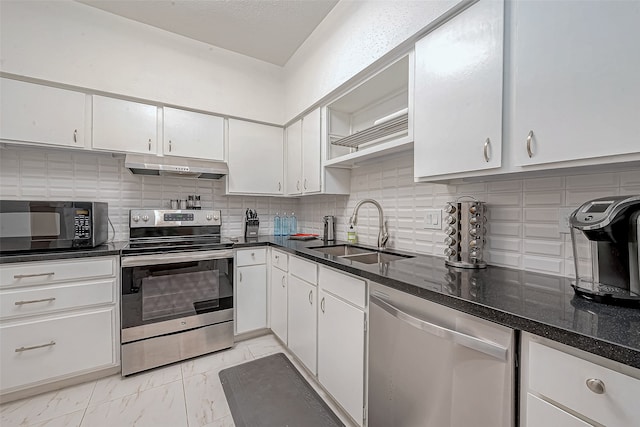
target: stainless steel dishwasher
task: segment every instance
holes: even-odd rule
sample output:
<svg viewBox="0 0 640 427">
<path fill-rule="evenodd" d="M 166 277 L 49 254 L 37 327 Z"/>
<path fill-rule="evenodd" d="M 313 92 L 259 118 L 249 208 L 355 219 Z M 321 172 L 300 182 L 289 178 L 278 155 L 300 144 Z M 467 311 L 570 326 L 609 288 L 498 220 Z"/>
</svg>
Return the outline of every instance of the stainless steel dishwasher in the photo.
<svg viewBox="0 0 640 427">
<path fill-rule="evenodd" d="M 514 335 L 513 330 L 429 301 L 372 282 L 370 299 L 368 427 L 512 427 L 514 423 Z"/>
</svg>

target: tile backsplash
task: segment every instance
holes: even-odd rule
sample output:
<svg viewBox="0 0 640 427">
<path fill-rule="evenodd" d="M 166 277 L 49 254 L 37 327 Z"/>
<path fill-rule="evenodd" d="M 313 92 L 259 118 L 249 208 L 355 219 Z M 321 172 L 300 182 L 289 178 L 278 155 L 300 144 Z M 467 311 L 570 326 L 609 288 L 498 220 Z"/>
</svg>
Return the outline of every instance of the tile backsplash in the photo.
<svg viewBox="0 0 640 427">
<path fill-rule="evenodd" d="M 640 194 L 640 168 L 630 168 L 618 172 L 504 180 L 454 185 L 419 183 L 413 182 L 413 156 L 408 153 L 352 169 L 351 196 L 310 196 L 301 205 L 301 226 L 307 231 L 322 232 L 322 214 L 337 215 L 337 237 L 346 241 L 347 223 L 356 203 L 362 198 L 374 198 L 383 206 L 390 236 L 388 247 L 444 257 L 444 233 L 440 230 L 423 229 L 425 208 L 441 208 L 460 195 L 471 195 L 487 203 L 488 215 L 486 261 L 490 264 L 571 277 L 574 270 L 570 234 L 559 232 L 559 222 L 562 211 L 579 206 L 587 200 L 613 195 Z M 360 243 L 376 245 L 378 232 L 378 212 L 372 205 L 362 205 L 356 229 Z"/>
<path fill-rule="evenodd" d="M 491 264 L 567 276 L 573 275 L 570 235 L 559 232 L 559 219 L 563 209 L 577 207 L 588 199 L 619 194 L 640 194 L 640 170 L 636 168 L 617 172 L 518 179 L 454 185 L 419 183 L 413 182 L 413 159 L 411 153 L 402 154 L 354 168 L 351 174 L 351 196 L 314 195 L 297 198 L 225 196 L 225 181 L 132 175 L 123 167 L 124 157 L 104 153 L 70 151 L 6 145 L 0 149 L 0 199 L 92 200 L 109 202 L 109 216 L 116 230 L 116 240 L 126 239 L 128 235 L 128 209 L 168 207 L 170 199 L 185 198 L 189 194 L 201 194 L 203 208 L 213 208 L 222 210 L 223 223 L 222 232 L 225 237 L 241 236 L 243 232 L 242 219 L 246 208 L 257 209 L 261 220 L 260 235 L 272 234 L 273 215 L 277 212 L 297 213 L 300 232 L 322 233 L 322 215 L 337 215 L 337 239 L 346 240 L 347 223 L 356 203 L 363 198 L 375 198 L 383 207 L 390 234 L 389 247 L 443 257 L 443 231 L 423 229 L 425 209 L 440 208 L 460 195 L 472 195 L 488 204 L 488 223 L 486 261 Z M 378 212 L 372 205 L 363 205 L 356 230 L 361 244 L 376 245 L 378 231 Z"/>
<path fill-rule="evenodd" d="M 226 237 L 243 236 L 243 221 L 245 209 L 249 208 L 257 210 L 261 221 L 260 234 L 272 234 L 273 215 L 277 212 L 295 213 L 299 200 L 285 198 L 267 197 L 225 196 L 225 179 L 218 180 L 201 180 L 185 178 L 134 175 L 124 168 L 124 156 L 115 156 L 105 153 L 57 150 L 31 147 L 7 146 L 0 149 L 0 199 L 73 200 L 104 201 L 109 203 L 109 217 L 116 231 L 116 240 L 126 240 L 128 236 L 128 210 L 135 208 L 169 208 L 171 199 L 186 199 L 189 194 L 200 194 L 203 209 L 219 209 L 222 213 L 222 234 Z"/>
</svg>

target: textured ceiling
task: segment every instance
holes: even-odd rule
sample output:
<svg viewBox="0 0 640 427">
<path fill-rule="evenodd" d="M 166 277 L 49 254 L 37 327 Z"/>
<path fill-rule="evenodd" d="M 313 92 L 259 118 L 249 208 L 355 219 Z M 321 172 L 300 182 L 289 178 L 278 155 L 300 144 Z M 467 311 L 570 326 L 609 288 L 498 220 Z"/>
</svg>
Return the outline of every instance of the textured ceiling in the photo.
<svg viewBox="0 0 640 427">
<path fill-rule="evenodd" d="M 80 2 L 126 18 L 140 22 L 216 46 L 278 65 L 283 66 L 298 48 L 336 4 L 339 0 L 147 0 L 75 0 Z"/>
</svg>

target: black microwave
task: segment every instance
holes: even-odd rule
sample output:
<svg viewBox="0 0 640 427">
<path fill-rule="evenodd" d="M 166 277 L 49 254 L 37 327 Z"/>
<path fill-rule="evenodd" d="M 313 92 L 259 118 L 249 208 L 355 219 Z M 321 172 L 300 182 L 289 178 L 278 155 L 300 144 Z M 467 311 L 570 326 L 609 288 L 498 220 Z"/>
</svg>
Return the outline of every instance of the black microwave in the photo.
<svg viewBox="0 0 640 427">
<path fill-rule="evenodd" d="M 11 252 L 90 248 L 103 244 L 108 239 L 108 204 L 101 202 L 45 201 L 32 201 L 0 200 L 0 252 L 5 253 Z"/>
</svg>

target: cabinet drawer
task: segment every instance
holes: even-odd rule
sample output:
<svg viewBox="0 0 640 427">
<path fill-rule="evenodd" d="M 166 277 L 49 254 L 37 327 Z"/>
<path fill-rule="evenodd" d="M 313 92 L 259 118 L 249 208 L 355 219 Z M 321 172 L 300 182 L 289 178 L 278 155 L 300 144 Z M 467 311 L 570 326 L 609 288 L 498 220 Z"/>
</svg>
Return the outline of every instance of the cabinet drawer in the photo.
<svg viewBox="0 0 640 427">
<path fill-rule="evenodd" d="M 272 265 L 284 271 L 287 271 L 288 267 L 288 256 L 286 253 L 273 249 L 272 250 L 271 255 L 271 259 Z"/>
<path fill-rule="evenodd" d="M 262 264 L 266 264 L 266 248 L 259 248 L 257 249 L 237 250 L 236 255 L 236 266 L 244 266 Z"/>
<path fill-rule="evenodd" d="M 637 398 L 640 394 L 640 381 L 631 377 L 532 341 L 529 351 L 529 373 L 530 389 L 599 423 L 612 427 L 637 425 L 640 421 L 640 410 L 637 404 Z M 591 379 L 600 380 L 604 385 L 604 393 L 598 394 L 587 387 L 587 382 Z"/>
<path fill-rule="evenodd" d="M 311 284 L 316 285 L 317 283 L 317 264 L 313 262 L 304 260 L 298 257 L 292 256 L 289 262 L 289 272 L 297 277 L 302 279 Z"/>
<path fill-rule="evenodd" d="M 95 282 L 52 285 L 4 290 L 0 292 L 0 319 L 4 319 L 31 314 L 42 314 L 67 309 L 100 304 L 115 303 L 115 293 L 116 279 L 111 279 Z"/>
<path fill-rule="evenodd" d="M 115 257 L 107 257 L 105 258 L 79 258 L 60 261 L 51 261 L 28 263 L 20 263 L 3 265 L 0 271 L 0 287 L 35 285 L 104 277 L 114 277 L 116 274 L 116 264 Z"/>
<path fill-rule="evenodd" d="M 574 427 L 590 427 L 591 425 L 553 405 L 531 394 L 527 394 L 527 398 L 526 427 L 546 427 L 551 426 Z"/>
<path fill-rule="evenodd" d="M 364 308 L 366 304 L 366 282 L 325 267 L 320 267 L 319 278 L 319 283 L 320 287 L 352 303 L 359 307 Z"/>
<path fill-rule="evenodd" d="M 108 366 L 114 364 L 115 325 L 115 307 L 55 317 L 50 317 L 34 321 L 5 324 L 0 327 L 0 381 L 3 391 L 38 382 L 70 374 Z"/>
</svg>

